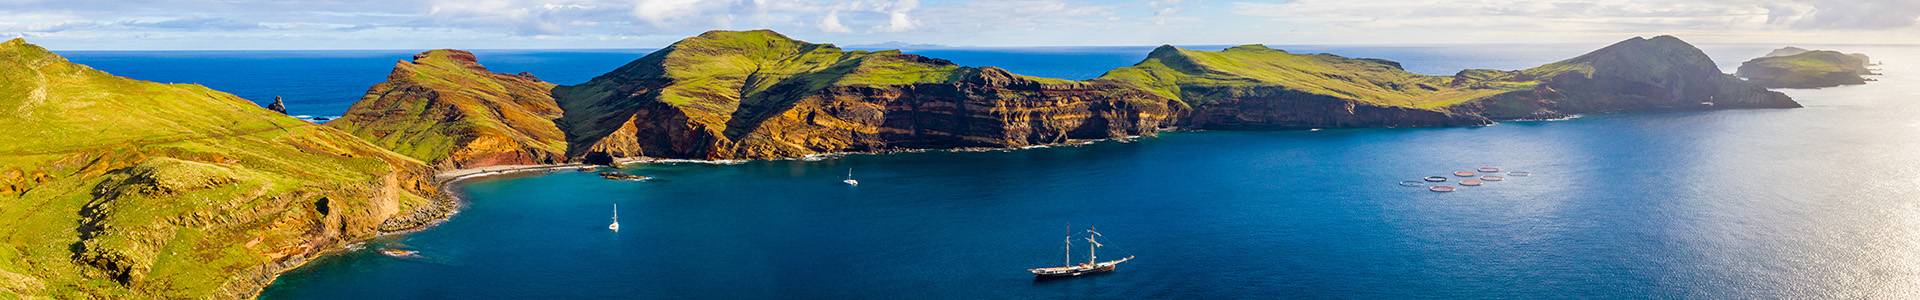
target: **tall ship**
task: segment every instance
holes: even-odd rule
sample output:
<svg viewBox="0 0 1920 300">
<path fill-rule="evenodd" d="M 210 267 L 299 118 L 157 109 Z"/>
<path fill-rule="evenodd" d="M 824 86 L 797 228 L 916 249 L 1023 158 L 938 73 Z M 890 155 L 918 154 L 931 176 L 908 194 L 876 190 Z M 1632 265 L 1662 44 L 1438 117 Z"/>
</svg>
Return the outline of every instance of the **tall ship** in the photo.
<svg viewBox="0 0 1920 300">
<path fill-rule="evenodd" d="M 1097 249 L 1104 246 L 1096 240 L 1102 236 L 1091 225 L 1087 231 L 1088 235 L 1086 240 L 1089 244 L 1088 257 L 1085 263 L 1074 264 L 1071 256 L 1072 252 L 1074 236 L 1070 232 L 1065 239 L 1065 256 L 1063 265 L 1052 267 L 1033 268 L 1028 270 L 1038 279 L 1070 277 L 1114 271 L 1118 264 L 1128 261 L 1135 257 L 1130 255 L 1120 259 L 1102 262 L 1097 259 Z"/>
</svg>

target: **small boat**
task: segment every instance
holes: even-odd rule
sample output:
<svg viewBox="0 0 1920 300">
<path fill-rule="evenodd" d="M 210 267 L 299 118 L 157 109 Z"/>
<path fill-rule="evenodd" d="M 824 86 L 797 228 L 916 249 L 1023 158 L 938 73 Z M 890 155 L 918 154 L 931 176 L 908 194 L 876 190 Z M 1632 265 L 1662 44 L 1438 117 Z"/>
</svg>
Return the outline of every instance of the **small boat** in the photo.
<svg viewBox="0 0 1920 300">
<path fill-rule="evenodd" d="M 1457 171 L 1452 174 L 1459 177 L 1471 177 L 1476 176 L 1476 173 L 1475 173 L 1471 171 Z"/>
<path fill-rule="evenodd" d="M 1501 169 L 1497 167 L 1484 166 L 1477 169 L 1479 172 L 1486 173 L 1493 173 L 1500 172 Z"/>
<path fill-rule="evenodd" d="M 1483 181 L 1478 179 L 1467 179 L 1459 182 L 1460 185 L 1465 186 L 1481 186 L 1483 183 Z"/>
<path fill-rule="evenodd" d="M 1430 186 L 1428 189 L 1433 192 L 1452 192 L 1456 190 L 1456 188 L 1452 186 L 1440 185 L 1436 185 L 1434 186 Z"/>
<path fill-rule="evenodd" d="M 1101 262 L 1097 260 L 1097 248 L 1105 246 L 1095 239 L 1101 235 L 1091 226 L 1087 231 L 1089 235 L 1086 240 L 1089 244 L 1089 257 L 1086 263 L 1074 264 L 1071 257 L 1073 236 L 1070 231 L 1065 240 L 1065 264 L 1061 266 L 1051 267 L 1033 268 L 1028 270 L 1038 279 L 1072 277 L 1090 274 L 1110 272 L 1115 270 L 1118 264 L 1131 260 L 1135 256 L 1129 256 L 1116 260 Z"/>
<path fill-rule="evenodd" d="M 1448 180 L 1448 178 L 1447 177 L 1439 176 L 1428 176 L 1423 178 L 1424 181 L 1431 182 L 1444 182 Z"/>
<path fill-rule="evenodd" d="M 1424 184 L 1422 181 L 1409 180 L 1403 181 L 1397 183 L 1402 186 L 1413 187 L 1423 186 Z"/>
<path fill-rule="evenodd" d="M 1505 177 L 1501 176 L 1485 176 L 1481 178 L 1481 179 L 1485 181 L 1503 181 Z"/>
<path fill-rule="evenodd" d="M 385 255 L 392 257 L 403 258 L 414 257 L 418 256 L 418 251 L 399 249 L 388 248 L 379 250 L 379 252 Z"/>
<path fill-rule="evenodd" d="M 1318 132 L 1322 130 L 1321 128 L 1313 128 L 1308 131 L 1312 132 Z"/>
<path fill-rule="evenodd" d="M 608 227 L 611 231 L 616 232 L 619 230 L 620 226 L 618 221 L 618 217 L 617 202 L 613 206 L 613 210 L 612 221 Z"/>
<path fill-rule="evenodd" d="M 1513 172 L 1508 173 L 1509 176 L 1520 177 L 1526 177 L 1531 175 L 1531 172 L 1517 171 Z"/>
<path fill-rule="evenodd" d="M 849 168 L 848 173 L 846 179 L 842 182 L 850 186 L 856 186 L 860 183 L 853 178 L 851 168 Z"/>
<path fill-rule="evenodd" d="M 651 177 L 615 171 L 599 172 L 599 176 L 610 180 L 633 181 L 643 181 L 650 180 Z"/>
</svg>

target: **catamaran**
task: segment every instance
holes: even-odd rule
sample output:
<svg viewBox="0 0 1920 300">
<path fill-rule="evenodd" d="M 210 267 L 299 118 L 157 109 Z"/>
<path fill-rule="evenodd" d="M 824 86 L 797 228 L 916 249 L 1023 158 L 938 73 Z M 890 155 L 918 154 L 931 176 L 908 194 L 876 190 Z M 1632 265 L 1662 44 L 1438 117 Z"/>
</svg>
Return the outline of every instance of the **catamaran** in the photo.
<svg viewBox="0 0 1920 300">
<path fill-rule="evenodd" d="M 846 178 L 843 182 L 844 183 L 851 186 L 856 186 L 860 183 L 852 177 L 852 170 L 850 167 Z"/>
<path fill-rule="evenodd" d="M 1101 262 L 1097 261 L 1096 249 L 1105 246 L 1096 240 L 1100 235 L 1091 225 L 1087 231 L 1089 235 L 1086 240 L 1089 244 L 1089 256 L 1086 262 L 1081 264 L 1074 264 L 1071 255 L 1074 236 L 1070 232 L 1065 239 L 1065 260 L 1063 266 L 1036 268 L 1028 269 L 1038 278 L 1050 278 L 1069 277 L 1114 271 L 1118 264 L 1131 260 L 1135 256 L 1129 256 L 1116 260 Z"/>
<path fill-rule="evenodd" d="M 616 232 L 620 229 L 620 225 L 618 222 L 618 217 L 617 202 L 613 206 L 613 210 L 612 223 L 608 227 L 611 231 Z"/>
</svg>

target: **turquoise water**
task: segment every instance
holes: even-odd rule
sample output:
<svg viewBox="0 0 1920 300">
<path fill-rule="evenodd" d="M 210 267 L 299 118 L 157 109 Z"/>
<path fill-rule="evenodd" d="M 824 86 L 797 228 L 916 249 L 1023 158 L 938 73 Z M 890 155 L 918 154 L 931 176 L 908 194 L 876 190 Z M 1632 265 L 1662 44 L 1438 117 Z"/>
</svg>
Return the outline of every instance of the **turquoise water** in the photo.
<svg viewBox="0 0 1920 300">
<path fill-rule="evenodd" d="M 1787 91 L 1808 108 L 1592 116 L 1557 122 L 1518 122 L 1471 128 L 1169 133 L 1136 141 L 1013 151 L 860 155 L 815 161 L 762 161 L 728 165 L 682 163 L 638 166 L 628 171 L 658 178 L 650 182 L 606 181 L 590 173 L 566 172 L 483 179 L 459 187 L 470 206 L 444 224 L 424 231 L 372 241 L 367 248 L 321 259 L 281 277 L 262 297 L 272 299 L 435 298 L 857 298 L 871 299 L 1138 298 L 1912 298 L 1920 294 L 1920 143 L 1920 72 L 1920 48 L 1858 47 L 1887 63 L 1881 81 L 1866 86 Z M 1476 56 L 1470 47 L 1339 48 L 1396 59 L 1423 73 L 1451 73 L 1433 65 L 1520 67 L 1571 56 L 1587 49 L 1490 47 Z M 1026 268 L 1059 264 L 1063 226 L 1097 225 L 1105 235 L 1102 257 L 1139 256 L 1111 274 L 1067 280 L 1033 281 Z M 1482 165 L 1534 173 L 1444 195 L 1395 183 Z M 1019 56 L 972 53 L 954 61 L 1076 74 L 1106 68 L 1027 61 Z M 1708 47 L 1725 68 L 1767 47 Z M 419 250 L 419 258 L 392 258 L 373 252 L 383 246 Z M 610 205 L 621 206 L 622 232 L 606 231 Z M 1087 62 L 1118 61 L 1132 53 L 1090 52 Z M 850 167 L 862 183 L 856 188 L 838 183 Z"/>
</svg>

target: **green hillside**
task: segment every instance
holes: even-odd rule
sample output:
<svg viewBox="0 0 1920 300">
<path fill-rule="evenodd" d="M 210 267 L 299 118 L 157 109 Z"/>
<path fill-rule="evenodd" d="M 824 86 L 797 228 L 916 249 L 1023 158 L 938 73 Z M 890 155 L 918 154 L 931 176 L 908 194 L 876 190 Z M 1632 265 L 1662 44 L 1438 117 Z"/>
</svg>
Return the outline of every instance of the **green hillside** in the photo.
<svg viewBox="0 0 1920 300">
<path fill-rule="evenodd" d="M 553 120 L 561 117 L 561 111 L 549 93 L 554 85 L 529 76 L 492 73 L 479 64 L 472 53 L 458 50 L 433 50 L 416 55 L 413 61 L 397 63 L 388 80 L 375 86 L 342 117 L 326 125 L 341 129 L 397 152 L 446 169 L 498 165 L 554 163 L 564 161 L 565 138 Z"/>
<path fill-rule="evenodd" d="M 1257 88 L 1277 88 L 1379 106 L 1424 109 L 1432 110 L 1509 90 L 1525 88 L 1525 85 L 1462 88 L 1451 85 L 1452 77 L 1420 75 L 1405 71 L 1396 63 L 1382 60 L 1349 58 L 1328 54 L 1296 54 L 1259 45 L 1242 45 L 1215 52 L 1182 49 L 1165 45 L 1150 53 L 1147 59 L 1133 66 L 1115 69 L 1096 79 L 1129 83 L 1146 88 L 1167 97 L 1181 99 L 1192 105 L 1205 105 L 1234 94 L 1215 91 Z M 1194 88 L 1204 88 L 1205 92 L 1196 92 Z"/>
<path fill-rule="evenodd" d="M 0 113 L 0 132 L 8 132 L 0 146 L 0 295 L 52 296 L 58 298 L 229 298 L 251 296 L 276 272 L 321 252 L 399 225 L 387 221 L 428 207 L 435 192 L 424 164 L 376 147 L 350 135 L 271 112 L 244 99 L 196 85 L 154 83 L 118 77 L 68 61 L 44 49 L 17 39 L 0 44 Z"/>
<path fill-rule="evenodd" d="M 1868 67 L 1869 61 L 1864 54 L 1848 54 L 1834 51 L 1801 49 L 1796 53 L 1783 49 L 1774 51 L 1778 53 L 1785 52 L 1795 54 L 1767 56 L 1746 61 L 1738 68 L 1736 74 L 1764 86 L 1778 88 L 1814 88 L 1867 83 L 1863 75 L 1875 75 Z"/>
</svg>

